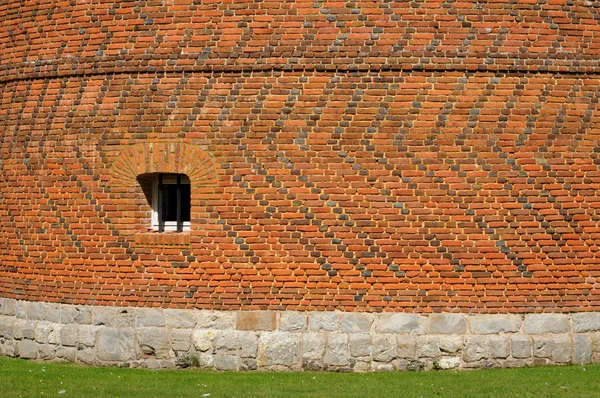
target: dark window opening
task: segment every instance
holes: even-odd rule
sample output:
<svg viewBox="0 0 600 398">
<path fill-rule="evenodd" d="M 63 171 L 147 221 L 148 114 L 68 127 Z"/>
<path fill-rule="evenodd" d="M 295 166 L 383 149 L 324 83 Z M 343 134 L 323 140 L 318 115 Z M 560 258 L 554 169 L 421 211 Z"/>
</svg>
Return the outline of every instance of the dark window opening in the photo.
<svg viewBox="0 0 600 398">
<path fill-rule="evenodd" d="M 174 231 L 181 232 L 190 230 L 191 191 L 189 178 L 184 174 L 173 174 L 161 173 L 159 174 L 147 174 L 137 177 L 140 183 L 152 208 L 152 216 L 151 223 L 152 229 L 162 232 L 167 231 Z"/>
<path fill-rule="evenodd" d="M 159 174 L 158 179 L 158 212 L 157 216 L 158 220 L 158 231 L 162 233 L 165 229 L 165 225 L 170 225 L 175 224 L 177 232 L 182 232 L 186 221 L 189 227 L 190 217 L 190 190 L 189 179 L 182 174 L 170 175 Z M 187 180 L 184 182 L 183 176 Z"/>
</svg>

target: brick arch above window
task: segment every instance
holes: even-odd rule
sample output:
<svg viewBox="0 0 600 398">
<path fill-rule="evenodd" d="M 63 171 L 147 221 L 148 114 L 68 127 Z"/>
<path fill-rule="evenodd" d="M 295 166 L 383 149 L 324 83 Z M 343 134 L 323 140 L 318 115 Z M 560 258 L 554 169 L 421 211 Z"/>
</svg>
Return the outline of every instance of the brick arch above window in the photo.
<svg viewBox="0 0 600 398">
<path fill-rule="evenodd" d="M 179 142 L 151 142 L 131 145 L 122 150 L 114 162 L 110 170 L 114 186 L 131 186 L 135 184 L 138 176 L 142 174 L 155 173 L 165 173 L 184 174 L 188 176 L 192 184 L 204 186 L 216 184 L 217 176 L 213 161 L 209 153 L 193 145 Z"/>
</svg>

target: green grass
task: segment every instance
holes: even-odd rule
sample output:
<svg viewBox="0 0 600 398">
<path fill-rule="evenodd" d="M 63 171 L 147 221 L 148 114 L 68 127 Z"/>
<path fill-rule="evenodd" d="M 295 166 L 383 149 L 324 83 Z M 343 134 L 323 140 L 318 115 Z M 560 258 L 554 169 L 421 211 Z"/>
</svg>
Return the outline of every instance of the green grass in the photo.
<svg viewBox="0 0 600 398">
<path fill-rule="evenodd" d="M 446 371 L 434 371 L 419 373 L 404 372 L 357 374 L 319 373 L 211 372 L 188 370 L 176 371 L 85 367 L 69 364 L 43 363 L 0 357 L 0 397 L 156 397 L 329 397 L 516 397 L 520 398 L 531 397 L 600 397 L 600 365 L 509 369 L 494 369 L 458 372 Z"/>
</svg>

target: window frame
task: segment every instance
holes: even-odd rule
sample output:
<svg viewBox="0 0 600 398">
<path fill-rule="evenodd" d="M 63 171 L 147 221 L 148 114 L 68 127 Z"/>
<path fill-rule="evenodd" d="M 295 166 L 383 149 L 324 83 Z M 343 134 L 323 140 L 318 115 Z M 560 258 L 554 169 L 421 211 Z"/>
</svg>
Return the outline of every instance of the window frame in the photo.
<svg viewBox="0 0 600 398">
<path fill-rule="evenodd" d="M 188 176 L 184 174 L 166 173 L 158 173 L 152 180 L 152 205 L 151 228 L 156 231 L 161 232 L 185 232 L 190 231 L 191 224 L 190 221 L 185 221 L 181 220 L 181 207 L 182 201 L 180 185 L 191 185 Z M 177 215 L 178 221 L 169 221 L 161 220 L 162 212 L 162 201 L 163 195 L 159 195 L 165 185 L 176 185 L 177 195 L 176 204 L 177 202 Z M 189 200 L 192 201 L 190 196 Z"/>
</svg>

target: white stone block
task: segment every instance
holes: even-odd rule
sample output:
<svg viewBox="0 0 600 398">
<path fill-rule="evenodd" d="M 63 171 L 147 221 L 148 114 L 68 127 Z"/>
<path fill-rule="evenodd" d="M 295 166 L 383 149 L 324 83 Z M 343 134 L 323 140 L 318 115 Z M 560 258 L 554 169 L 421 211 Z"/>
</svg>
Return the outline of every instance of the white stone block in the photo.
<svg viewBox="0 0 600 398">
<path fill-rule="evenodd" d="M 376 328 L 377 332 L 382 333 L 415 334 L 426 334 L 428 329 L 428 318 L 420 315 L 400 313 L 387 313 L 383 314 L 380 314 L 376 322 Z"/>
</svg>

